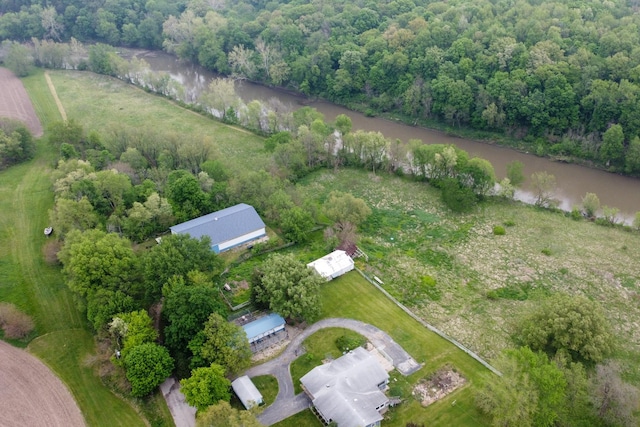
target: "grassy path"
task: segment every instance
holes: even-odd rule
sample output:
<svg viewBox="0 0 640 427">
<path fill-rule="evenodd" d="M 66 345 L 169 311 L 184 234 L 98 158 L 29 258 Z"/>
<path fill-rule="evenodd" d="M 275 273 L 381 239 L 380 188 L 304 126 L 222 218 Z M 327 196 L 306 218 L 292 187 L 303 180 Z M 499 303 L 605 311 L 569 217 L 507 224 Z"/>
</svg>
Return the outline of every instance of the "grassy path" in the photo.
<svg viewBox="0 0 640 427">
<path fill-rule="evenodd" d="M 66 383 L 79 405 L 87 423 L 91 426 L 145 426 L 145 422 L 128 402 L 121 399 L 105 387 L 86 362 L 87 356 L 94 352 L 95 343 L 86 322 L 76 308 L 71 294 L 65 284 L 59 268 L 46 264 L 41 250 L 46 241 L 43 230 L 48 223 L 48 212 L 53 205 L 50 176 L 51 168 L 56 158 L 56 153 L 45 141 L 46 137 L 37 142 L 37 153 L 33 160 L 0 172 L 0 300 L 13 303 L 32 316 L 35 320 L 38 337 L 29 344 L 28 350 L 37 356 L 46 364 Z M 60 119 L 60 114 L 43 73 L 40 72 L 24 80 L 27 91 L 44 126 Z"/>
<path fill-rule="evenodd" d="M 63 120 L 65 121 L 67 120 L 67 116 L 63 106 L 58 96 L 54 85 L 47 71 L 43 73 L 52 96 L 53 96 L 54 99 L 59 112 Z"/>
</svg>

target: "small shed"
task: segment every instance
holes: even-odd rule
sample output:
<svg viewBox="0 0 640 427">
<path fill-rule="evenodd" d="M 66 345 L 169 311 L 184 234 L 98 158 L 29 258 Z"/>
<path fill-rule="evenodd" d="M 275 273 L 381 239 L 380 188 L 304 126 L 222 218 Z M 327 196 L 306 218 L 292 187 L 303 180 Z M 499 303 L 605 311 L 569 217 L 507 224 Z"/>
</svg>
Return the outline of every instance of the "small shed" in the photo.
<svg viewBox="0 0 640 427">
<path fill-rule="evenodd" d="M 340 276 L 354 269 L 354 261 L 344 250 L 337 250 L 329 254 L 308 264 L 307 267 L 315 269 L 317 273 L 323 277 L 328 281 Z"/>
<path fill-rule="evenodd" d="M 249 377 L 245 375 L 234 380 L 231 384 L 234 391 L 245 407 L 246 409 L 250 409 L 256 405 L 262 405 L 264 402 L 263 397 Z"/>
<path fill-rule="evenodd" d="M 188 234 L 192 237 L 198 239 L 204 236 L 209 236 L 211 240 L 211 248 L 214 252 L 219 253 L 259 239 L 266 238 L 266 226 L 254 208 L 246 204 L 242 203 L 171 227 L 170 228 L 172 234 Z"/>
<path fill-rule="evenodd" d="M 285 329 L 285 321 L 279 314 L 272 313 L 242 326 L 248 338 L 249 343 L 252 344 L 255 342 Z"/>
</svg>

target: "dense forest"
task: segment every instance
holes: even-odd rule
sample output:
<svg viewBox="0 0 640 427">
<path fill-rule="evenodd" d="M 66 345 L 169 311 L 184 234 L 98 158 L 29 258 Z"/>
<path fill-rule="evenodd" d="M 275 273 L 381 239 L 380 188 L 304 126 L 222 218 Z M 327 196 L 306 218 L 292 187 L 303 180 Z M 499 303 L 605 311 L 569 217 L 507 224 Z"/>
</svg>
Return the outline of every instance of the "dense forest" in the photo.
<svg viewBox="0 0 640 427">
<path fill-rule="evenodd" d="M 582 158 L 619 172 L 640 174 L 640 60 L 638 3 L 617 1 L 551 2 L 523 1 L 429 2 L 422 0 L 395 0 L 390 2 L 302 1 L 281 2 L 247 1 L 232 2 L 195 0 L 188 2 L 148 1 L 14 1 L 4 0 L 0 2 L 0 39 L 26 40 L 37 39 L 96 41 L 112 44 L 165 50 L 217 72 L 289 88 L 314 96 L 319 96 L 374 114 L 388 112 L 405 116 L 417 124 L 436 119 L 451 126 L 504 134 L 522 141 L 527 149 L 541 155 Z"/>
</svg>

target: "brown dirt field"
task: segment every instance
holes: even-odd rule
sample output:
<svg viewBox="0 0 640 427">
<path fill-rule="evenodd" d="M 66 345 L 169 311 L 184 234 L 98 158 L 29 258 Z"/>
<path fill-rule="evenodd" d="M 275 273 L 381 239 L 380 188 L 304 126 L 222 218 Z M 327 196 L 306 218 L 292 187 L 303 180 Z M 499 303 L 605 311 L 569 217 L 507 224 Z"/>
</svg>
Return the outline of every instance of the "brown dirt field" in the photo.
<svg viewBox="0 0 640 427">
<path fill-rule="evenodd" d="M 40 137 L 43 133 L 43 129 L 25 89 L 21 81 L 9 70 L 5 68 L 0 68 L 0 117 L 5 117 L 15 119 L 23 122 L 35 137 Z"/>
<path fill-rule="evenodd" d="M 0 341 L 0 426 L 4 427 L 23 426 L 35 427 L 39 426 L 48 427 L 63 426 L 67 427 L 85 426 L 83 417 L 71 394 L 62 382 L 39 360 L 27 352 Z"/>
</svg>

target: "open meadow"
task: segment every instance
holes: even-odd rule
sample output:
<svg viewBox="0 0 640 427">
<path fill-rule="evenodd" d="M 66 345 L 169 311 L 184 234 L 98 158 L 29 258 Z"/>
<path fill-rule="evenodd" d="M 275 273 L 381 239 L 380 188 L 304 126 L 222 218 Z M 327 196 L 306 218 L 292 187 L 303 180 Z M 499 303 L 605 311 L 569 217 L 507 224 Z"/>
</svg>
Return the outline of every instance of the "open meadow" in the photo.
<svg viewBox="0 0 640 427">
<path fill-rule="evenodd" d="M 369 257 L 369 262 L 358 261 L 362 268 L 382 279 L 386 290 L 424 319 L 488 359 L 495 357 L 502 349 L 513 345 L 510 338 L 515 321 L 538 302 L 553 292 L 579 293 L 598 301 L 603 307 L 618 340 L 618 349 L 615 356 L 623 361 L 628 380 L 640 385 L 640 263 L 640 234 L 636 231 L 602 226 L 585 220 L 575 221 L 562 214 L 513 202 L 492 201 L 482 204 L 471 214 L 451 214 L 441 203 L 438 191 L 423 183 L 386 175 L 373 175 L 364 171 L 347 169 L 336 172 L 321 171 L 308 177 L 300 187 L 306 196 L 320 203 L 335 189 L 348 189 L 352 194 L 365 200 L 374 212 L 361 227 L 359 245 Z M 494 235 L 493 226 L 504 226 L 505 235 Z"/>
<path fill-rule="evenodd" d="M 93 130 L 102 134 L 118 128 L 142 129 L 169 135 L 173 135 L 182 140 L 201 141 L 206 138 L 214 142 L 215 149 L 214 156 L 222 160 L 232 170 L 261 167 L 267 164 L 268 156 L 263 149 L 263 139 L 247 131 L 215 121 L 187 109 L 181 108 L 167 98 L 149 94 L 140 89 L 113 78 L 86 72 L 58 71 L 50 71 L 49 74 L 56 88 L 59 97 L 69 118 L 78 121 L 87 132 Z"/>
</svg>

